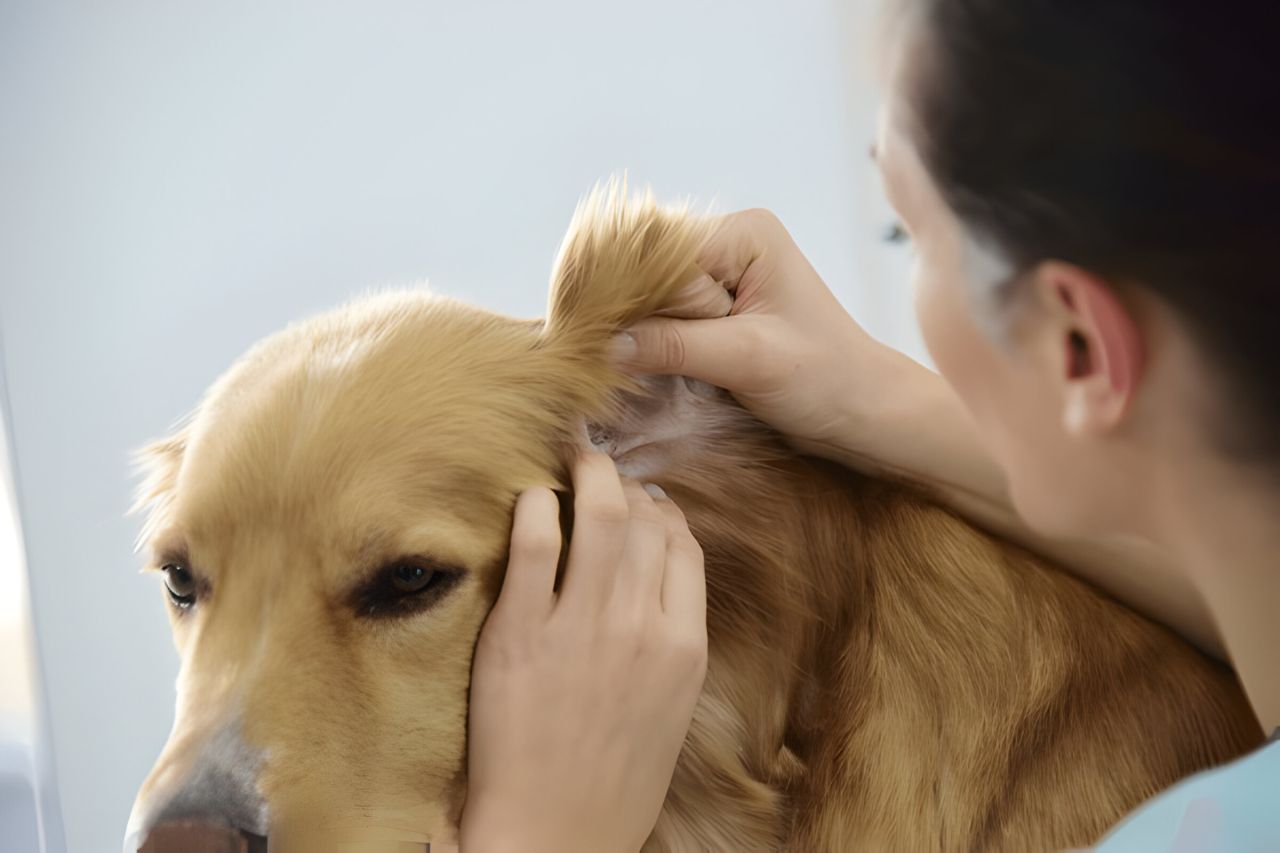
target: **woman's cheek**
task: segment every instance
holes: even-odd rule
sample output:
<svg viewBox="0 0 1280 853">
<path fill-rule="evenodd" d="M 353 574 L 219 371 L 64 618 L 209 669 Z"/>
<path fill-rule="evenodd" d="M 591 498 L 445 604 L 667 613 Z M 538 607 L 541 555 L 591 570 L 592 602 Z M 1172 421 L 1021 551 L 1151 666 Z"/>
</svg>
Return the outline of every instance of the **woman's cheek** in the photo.
<svg viewBox="0 0 1280 853">
<path fill-rule="evenodd" d="M 972 415 L 978 418 L 982 409 L 983 383 L 983 341 L 968 314 L 968 302 L 963 292 L 964 283 L 939 275 L 924 261 L 918 261 L 914 277 L 914 304 L 923 341 L 936 367 L 957 393 Z"/>
<path fill-rule="evenodd" d="M 953 272 L 959 265 L 946 264 L 937 274 L 921 263 L 916 278 L 915 307 L 924 342 L 937 368 L 958 396 L 978 428 L 980 439 L 1011 481 L 1035 480 L 1036 455 L 1029 446 L 1033 429 L 1026 399 L 1029 389 L 1021 388 L 1017 373 L 1009 359 L 984 333 L 973 316 L 973 300 L 969 293 L 969 284 Z"/>
</svg>

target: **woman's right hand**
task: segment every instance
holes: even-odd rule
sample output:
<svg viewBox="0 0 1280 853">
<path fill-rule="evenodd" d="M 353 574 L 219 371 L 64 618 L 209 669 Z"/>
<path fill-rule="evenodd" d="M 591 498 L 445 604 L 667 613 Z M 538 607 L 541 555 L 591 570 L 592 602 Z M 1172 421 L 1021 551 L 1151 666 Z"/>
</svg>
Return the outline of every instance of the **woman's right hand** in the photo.
<svg viewBox="0 0 1280 853">
<path fill-rule="evenodd" d="M 815 271 L 776 216 L 764 210 L 749 210 L 723 216 L 697 259 L 704 275 L 687 285 L 678 303 L 663 316 L 643 320 L 615 341 L 615 359 L 631 372 L 677 374 L 699 379 L 730 391 L 744 407 L 791 439 L 802 451 L 842 458 L 860 430 L 849 419 L 860 419 L 850 404 L 878 397 L 877 389 L 909 359 L 870 337 L 849 315 Z"/>
</svg>

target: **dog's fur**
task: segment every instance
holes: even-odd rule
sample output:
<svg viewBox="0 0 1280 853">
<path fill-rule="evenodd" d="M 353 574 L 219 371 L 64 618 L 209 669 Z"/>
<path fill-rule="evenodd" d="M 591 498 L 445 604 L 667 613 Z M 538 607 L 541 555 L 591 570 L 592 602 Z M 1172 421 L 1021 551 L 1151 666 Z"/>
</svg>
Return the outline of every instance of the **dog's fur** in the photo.
<svg viewBox="0 0 1280 853">
<path fill-rule="evenodd" d="M 913 491 L 798 455 L 717 390 L 679 379 L 628 380 L 609 365 L 610 334 L 671 304 L 711 226 L 703 219 L 634 199 L 616 184 L 591 196 L 579 210 L 556 265 L 546 323 L 513 320 L 417 291 L 368 298 L 275 335 L 257 346 L 211 389 L 186 427 L 146 451 L 145 538 L 157 566 L 182 561 L 201 577 L 201 600 L 172 619 L 183 660 L 176 727 L 135 808 L 136 825 L 200 813 L 265 832 L 264 796 L 275 826 L 312 821 L 410 827 L 438 838 L 449 833 L 462 806 L 468 680 L 473 643 L 500 585 L 514 496 L 535 484 L 565 487 L 567 458 L 587 432 L 629 472 L 662 486 L 685 511 L 707 558 L 710 658 L 706 686 L 648 851 L 1041 850 L 1088 844 L 1143 799 L 1190 772 L 1235 757 L 1262 737 L 1233 676 L 1170 635 L 1070 577 L 978 531 Z M 404 556 L 427 558 L 462 578 L 416 616 L 373 618 L 353 603 L 353 587 Z M 237 794 L 190 794 L 193 778 L 213 773 Z"/>
</svg>

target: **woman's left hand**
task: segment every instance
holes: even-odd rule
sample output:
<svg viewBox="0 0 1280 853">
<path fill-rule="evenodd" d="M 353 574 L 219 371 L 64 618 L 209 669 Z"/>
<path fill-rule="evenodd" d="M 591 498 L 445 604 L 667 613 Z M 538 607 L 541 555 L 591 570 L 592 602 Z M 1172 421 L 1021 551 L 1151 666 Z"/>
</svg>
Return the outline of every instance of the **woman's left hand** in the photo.
<svg viewBox="0 0 1280 853">
<path fill-rule="evenodd" d="M 471 688 L 468 798 L 460 827 L 463 853 L 517 850 L 525 853 L 635 851 L 644 843 L 658 816 L 702 686 L 706 664 L 705 583 L 703 557 L 679 509 L 657 489 L 655 495 L 636 482 L 620 478 L 610 457 L 585 451 L 574 465 L 574 528 L 560 593 L 553 589 L 561 545 L 557 501 L 552 491 L 540 487 L 523 493 L 516 504 L 508 569 L 501 594 L 478 640 Z"/>
</svg>

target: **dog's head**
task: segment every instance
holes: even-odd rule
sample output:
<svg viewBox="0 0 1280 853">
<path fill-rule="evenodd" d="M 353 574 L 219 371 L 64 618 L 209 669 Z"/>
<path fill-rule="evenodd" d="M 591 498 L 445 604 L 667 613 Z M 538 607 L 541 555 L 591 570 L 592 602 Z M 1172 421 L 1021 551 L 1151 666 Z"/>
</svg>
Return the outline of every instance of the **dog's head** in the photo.
<svg viewBox="0 0 1280 853">
<path fill-rule="evenodd" d="M 568 453 L 586 440 L 586 421 L 642 423 L 655 409 L 619 410 L 629 382 L 609 365 L 607 350 L 612 332 L 662 308 L 694 273 L 694 253 L 706 235 L 707 221 L 626 197 L 616 183 L 589 196 L 576 216 L 555 268 L 547 320 L 534 322 L 493 315 L 448 299 L 412 292 L 376 296 L 289 328 L 257 345 L 210 389 L 185 427 L 145 450 L 140 504 L 148 514 L 142 537 L 150 568 L 163 574 L 173 631 L 181 657 L 176 718 L 170 740 L 137 797 L 125 849 L 136 850 L 154 826 L 176 821 L 204 821 L 263 837 L 277 828 L 377 826 L 442 841 L 452 834 L 462 804 L 468 687 L 473 644 L 502 581 L 514 497 L 531 485 L 563 486 Z M 652 459 L 655 442 L 680 439 L 668 429 L 647 442 L 632 435 L 625 452 Z"/>
</svg>

